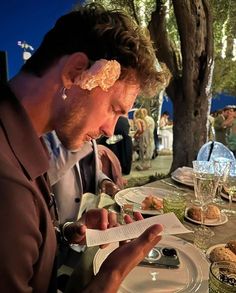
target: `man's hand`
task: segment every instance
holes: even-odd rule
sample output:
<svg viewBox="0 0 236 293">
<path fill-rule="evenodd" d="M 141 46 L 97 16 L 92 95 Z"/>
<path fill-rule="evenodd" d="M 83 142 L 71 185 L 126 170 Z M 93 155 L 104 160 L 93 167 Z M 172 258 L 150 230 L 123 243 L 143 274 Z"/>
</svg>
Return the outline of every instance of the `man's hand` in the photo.
<svg viewBox="0 0 236 293">
<path fill-rule="evenodd" d="M 65 228 L 64 233 L 65 238 L 71 243 L 78 244 L 85 244 L 85 232 L 87 228 L 91 229 L 95 229 L 104 230 L 112 227 L 117 226 L 117 217 L 115 213 L 111 212 L 109 212 L 105 209 L 91 209 L 84 214 L 80 221 L 75 222 L 70 224 Z"/>
<path fill-rule="evenodd" d="M 161 237 L 159 234 L 163 229 L 162 226 L 157 224 L 150 227 L 139 237 L 119 247 L 110 254 L 103 263 L 98 273 L 87 287 L 83 292 L 117 292 L 118 289 L 121 283 L 131 270 L 140 263 L 143 259 L 154 246 L 160 241 Z"/>
<path fill-rule="evenodd" d="M 114 197 L 115 194 L 120 190 L 118 186 L 113 182 L 109 180 L 106 179 L 102 181 L 101 184 L 100 189 L 101 187 L 101 192 L 103 192 L 113 197 Z"/>
</svg>

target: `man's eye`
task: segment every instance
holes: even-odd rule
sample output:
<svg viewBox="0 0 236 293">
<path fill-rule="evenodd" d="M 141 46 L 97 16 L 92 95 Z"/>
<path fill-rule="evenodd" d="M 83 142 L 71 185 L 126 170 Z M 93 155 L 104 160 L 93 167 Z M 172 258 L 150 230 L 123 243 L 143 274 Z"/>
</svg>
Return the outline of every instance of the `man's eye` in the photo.
<svg viewBox="0 0 236 293">
<path fill-rule="evenodd" d="M 116 115 L 120 114 L 119 113 L 119 110 L 118 110 L 113 107 L 112 108 L 112 112 Z"/>
<path fill-rule="evenodd" d="M 124 109 L 123 111 L 121 108 L 116 108 L 112 107 L 112 112 L 116 115 L 120 115 L 118 116 L 123 115 L 127 114 L 126 113 Z"/>
</svg>

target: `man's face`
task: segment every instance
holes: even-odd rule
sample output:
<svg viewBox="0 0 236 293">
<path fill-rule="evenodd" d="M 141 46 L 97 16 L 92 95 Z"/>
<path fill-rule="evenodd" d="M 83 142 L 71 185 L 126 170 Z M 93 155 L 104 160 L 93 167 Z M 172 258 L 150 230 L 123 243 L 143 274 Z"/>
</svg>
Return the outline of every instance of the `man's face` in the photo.
<svg viewBox="0 0 236 293">
<path fill-rule="evenodd" d="M 223 114 L 226 119 L 230 116 L 232 116 L 234 111 L 233 109 L 228 109 L 224 111 Z"/>
<path fill-rule="evenodd" d="M 132 106 L 139 91 L 139 84 L 130 84 L 124 81 L 118 81 L 106 92 L 97 87 L 90 91 L 85 90 L 83 91 L 76 86 L 72 88 L 68 97 L 63 103 L 61 111 L 58 112 L 56 117 L 53 122 L 54 123 L 56 132 L 59 138 L 66 148 L 73 150 L 77 149 L 85 142 L 98 137 L 102 134 L 109 136 L 113 134 L 115 125 L 120 115 L 127 114 Z"/>
</svg>

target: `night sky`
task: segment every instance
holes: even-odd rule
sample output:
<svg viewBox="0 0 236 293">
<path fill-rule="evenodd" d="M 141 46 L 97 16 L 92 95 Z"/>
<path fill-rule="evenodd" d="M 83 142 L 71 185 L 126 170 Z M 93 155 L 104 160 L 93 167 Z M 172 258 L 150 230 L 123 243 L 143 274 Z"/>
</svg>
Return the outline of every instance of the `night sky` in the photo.
<svg viewBox="0 0 236 293">
<path fill-rule="evenodd" d="M 55 23 L 60 16 L 68 12 L 73 8 L 75 4 L 83 2 L 83 0 L 42 0 L 38 1 L 32 0 L 2 0 L 0 8 L 0 51 L 6 51 L 8 58 L 8 78 L 13 77 L 18 71 L 23 63 L 22 55 L 23 51 L 17 44 L 18 41 L 25 41 L 36 49 L 41 42 L 44 35 Z M 213 110 L 221 108 L 225 105 L 230 104 L 236 104 L 235 98 L 225 96 L 220 99 L 214 99 L 212 107 Z M 169 101 L 165 101 L 163 105 L 163 111 L 168 110 L 172 115 L 172 103 Z"/>
<path fill-rule="evenodd" d="M 18 41 L 25 41 L 36 49 L 41 42 L 44 35 L 54 24 L 57 19 L 62 15 L 70 11 L 74 6 L 74 5 L 82 1 L 74 0 L 42 0 L 38 1 L 32 0 L 2 0 L 0 7 L 0 51 L 6 51 L 8 58 L 8 77 L 10 78 L 17 73 L 23 63 L 22 54 L 22 49 L 17 44 Z"/>
</svg>

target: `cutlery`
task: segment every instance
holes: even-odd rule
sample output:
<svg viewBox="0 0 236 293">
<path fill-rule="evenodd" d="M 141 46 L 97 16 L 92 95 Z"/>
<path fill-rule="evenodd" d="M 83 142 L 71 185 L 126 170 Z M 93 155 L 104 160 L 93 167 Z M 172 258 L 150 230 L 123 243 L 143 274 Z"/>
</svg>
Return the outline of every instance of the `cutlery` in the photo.
<svg viewBox="0 0 236 293">
<path fill-rule="evenodd" d="M 165 183 L 165 184 L 175 188 L 181 191 L 187 192 L 186 191 L 186 189 L 180 187 L 175 185 L 175 184 L 169 182 L 164 179 L 161 179 L 163 180 L 159 180 L 164 183 Z"/>
</svg>

